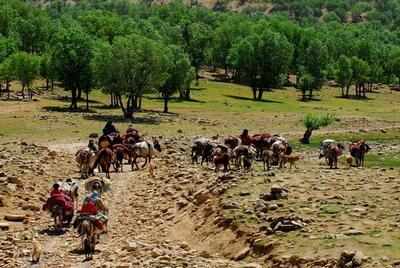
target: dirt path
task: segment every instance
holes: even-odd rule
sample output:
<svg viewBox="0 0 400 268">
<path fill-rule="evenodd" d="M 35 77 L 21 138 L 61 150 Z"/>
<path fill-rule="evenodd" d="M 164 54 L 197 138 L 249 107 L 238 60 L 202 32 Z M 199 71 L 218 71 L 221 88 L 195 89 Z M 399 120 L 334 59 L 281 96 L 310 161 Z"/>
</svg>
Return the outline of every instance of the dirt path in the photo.
<svg viewBox="0 0 400 268">
<path fill-rule="evenodd" d="M 110 212 L 109 233 L 103 236 L 97 247 L 98 251 L 95 256 L 93 261 L 85 262 L 83 256 L 79 254 L 80 240 L 72 229 L 68 230 L 65 234 L 57 236 L 50 235 L 46 233 L 39 236 L 44 252 L 40 264 L 32 267 L 147 267 L 151 268 L 164 267 L 197 267 L 201 268 L 226 267 L 239 267 L 237 263 L 233 263 L 227 260 L 210 258 L 209 256 L 203 257 L 203 253 L 191 249 L 184 241 L 171 241 L 166 238 L 168 233 L 168 225 L 172 223 L 175 212 L 175 203 L 169 195 L 165 195 L 165 187 L 173 187 L 172 183 L 158 178 L 151 178 L 146 170 L 131 172 L 126 172 L 130 169 L 126 165 L 124 173 L 112 173 L 112 190 L 104 195 L 105 202 L 109 207 Z M 72 151 L 82 144 L 72 144 L 52 147 L 55 150 Z M 41 221 L 37 229 L 42 231 L 52 224 L 47 214 Z M 25 256 L 25 265 L 29 265 L 29 257 Z M 82 182 L 81 189 L 85 188 Z"/>
</svg>

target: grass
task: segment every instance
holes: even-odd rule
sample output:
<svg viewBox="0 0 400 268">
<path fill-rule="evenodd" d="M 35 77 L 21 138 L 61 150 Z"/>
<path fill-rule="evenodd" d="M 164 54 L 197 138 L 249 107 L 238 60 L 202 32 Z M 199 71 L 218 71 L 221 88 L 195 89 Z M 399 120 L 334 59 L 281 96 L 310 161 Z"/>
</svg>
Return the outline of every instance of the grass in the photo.
<svg viewBox="0 0 400 268">
<path fill-rule="evenodd" d="M 0 135 L 6 139 L 24 139 L 44 141 L 48 142 L 58 140 L 73 141 L 86 138 L 88 134 L 100 131 L 107 119 L 115 120 L 119 129 L 124 130 L 132 123 L 143 132 L 156 135 L 178 135 L 178 131 L 188 136 L 201 135 L 229 134 L 238 135 L 243 128 L 248 128 L 253 133 L 260 132 L 283 133 L 296 143 L 297 139 L 301 137 L 303 130 L 302 119 L 306 113 L 330 113 L 341 119 L 330 127 L 314 133 L 310 147 L 317 147 L 320 140 L 326 136 L 325 132 L 344 131 L 358 127 L 352 125 L 352 120 L 364 119 L 378 126 L 388 126 L 400 123 L 398 116 L 400 110 L 400 106 L 396 105 L 400 100 L 400 94 L 395 93 L 391 94 L 386 88 L 380 94 L 372 94 L 368 101 L 337 98 L 338 89 L 327 88 L 319 92 L 321 101 L 302 102 L 298 100 L 299 93 L 293 88 L 275 90 L 271 92 L 265 92 L 263 101 L 252 101 L 250 89 L 240 85 L 202 80 L 199 85 L 194 87 L 192 93 L 193 101 L 172 100 L 170 104 L 170 110 L 173 114 L 161 114 L 163 101 L 153 95 L 145 96 L 143 106 L 145 112 L 137 113 L 133 122 L 123 119 L 120 109 L 111 109 L 107 107 L 109 97 L 98 91 L 93 91 L 90 96 L 91 102 L 91 112 L 87 113 L 83 111 L 72 113 L 66 112 L 69 104 L 68 99 L 61 97 L 69 94 L 61 90 L 56 91 L 55 95 L 48 97 L 41 97 L 40 101 L 28 103 L 12 102 L 0 102 Z M 368 140 L 391 140 L 398 139 L 400 135 L 400 130 L 385 134 L 379 133 L 336 133 L 328 136 L 341 140 L 346 140 L 358 137 L 364 137 Z M 50 119 L 38 120 L 42 115 L 50 115 Z M 18 90 L 18 85 L 13 84 L 13 89 Z M 199 119 L 207 121 L 199 124 Z M 80 106 L 85 106 L 83 101 Z"/>
</svg>

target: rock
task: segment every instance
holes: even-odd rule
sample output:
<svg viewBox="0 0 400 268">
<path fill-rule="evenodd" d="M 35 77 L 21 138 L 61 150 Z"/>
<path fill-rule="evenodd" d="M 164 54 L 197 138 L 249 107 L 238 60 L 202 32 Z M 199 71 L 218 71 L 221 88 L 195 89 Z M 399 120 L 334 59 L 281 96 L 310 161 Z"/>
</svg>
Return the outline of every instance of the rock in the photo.
<svg viewBox="0 0 400 268">
<path fill-rule="evenodd" d="M 365 258 L 365 257 L 361 251 L 357 251 L 354 256 L 352 261 L 353 265 L 353 267 L 360 267 L 362 265 L 363 261 Z"/>
<path fill-rule="evenodd" d="M 265 239 L 258 239 L 253 242 L 252 247 L 254 253 L 261 256 L 268 254 L 275 248 L 280 244 L 278 242 Z"/>
<path fill-rule="evenodd" d="M 176 203 L 178 208 L 180 209 L 188 205 L 188 202 L 186 200 L 182 199 L 181 199 L 176 202 L 178 203 Z"/>
<path fill-rule="evenodd" d="M 9 230 L 10 226 L 8 223 L 0 222 L 0 230 Z"/>
<path fill-rule="evenodd" d="M 125 240 L 126 244 L 123 248 L 125 250 L 130 251 L 128 252 L 135 251 L 138 249 L 138 245 L 135 241 L 131 241 L 127 240 L 126 242 Z"/>
<path fill-rule="evenodd" d="M 0 172 L 0 177 L 6 177 L 6 173 L 4 172 Z"/>
<path fill-rule="evenodd" d="M 12 184 L 16 184 L 17 186 L 21 186 L 23 185 L 21 180 L 16 177 L 12 176 L 11 176 L 7 178 L 7 182 Z"/>
<path fill-rule="evenodd" d="M 268 209 L 274 211 L 272 210 L 277 210 L 279 207 L 277 204 L 273 203 L 274 204 L 270 204 L 268 205 Z"/>
<path fill-rule="evenodd" d="M 234 256 L 232 259 L 236 261 L 242 260 L 243 259 L 247 257 L 250 251 L 250 247 L 247 246 L 241 250 L 236 254 Z"/>
<path fill-rule="evenodd" d="M 30 204 L 26 204 L 28 205 L 23 205 L 22 208 L 24 210 L 39 211 L 42 209 L 38 206 L 37 206 Z"/>
<path fill-rule="evenodd" d="M 350 236 L 361 235 L 365 233 L 361 231 L 356 229 L 353 229 L 349 230 L 343 233 L 345 235 Z"/>
<path fill-rule="evenodd" d="M 27 218 L 26 217 L 25 215 L 12 214 L 8 214 L 4 216 L 4 219 L 8 221 L 22 222 L 23 221 Z"/>
<path fill-rule="evenodd" d="M 240 267 L 245 268 L 261 268 L 263 267 L 259 264 L 255 263 L 248 263 L 250 264 L 245 264 L 242 266 Z"/>
<path fill-rule="evenodd" d="M 241 196 L 246 196 L 250 195 L 250 192 L 246 191 L 243 191 L 238 194 Z"/>
<path fill-rule="evenodd" d="M 5 202 L 5 198 L 2 196 L 0 196 L 0 207 L 2 207 L 6 206 Z"/>
<path fill-rule="evenodd" d="M 206 189 L 202 189 L 204 190 L 200 190 L 194 194 L 194 202 L 196 205 L 200 205 L 204 203 L 206 201 L 211 197 L 211 193 Z"/>
<path fill-rule="evenodd" d="M 240 205 L 238 203 L 234 202 L 225 202 L 222 204 L 222 208 L 225 209 L 239 209 L 240 207 Z"/>
</svg>

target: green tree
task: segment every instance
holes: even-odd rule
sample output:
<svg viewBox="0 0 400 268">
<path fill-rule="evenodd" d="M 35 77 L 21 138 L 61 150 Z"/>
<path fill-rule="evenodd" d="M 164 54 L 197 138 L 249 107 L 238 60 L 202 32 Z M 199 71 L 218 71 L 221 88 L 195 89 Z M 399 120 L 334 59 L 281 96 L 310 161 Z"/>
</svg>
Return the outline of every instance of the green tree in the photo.
<svg viewBox="0 0 400 268">
<path fill-rule="evenodd" d="M 198 81 L 200 68 L 205 62 L 206 58 L 206 52 L 210 42 L 210 35 L 211 29 L 207 26 L 203 24 L 199 23 L 193 23 L 184 26 L 183 31 L 183 36 L 185 41 L 185 45 L 186 51 L 189 54 L 192 66 L 194 66 L 196 73 L 196 81 Z"/>
<path fill-rule="evenodd" d="M 314 80 L 313 76 L 307 73 L 305 73 L 299 78 L 297 87 L 302 91 L 302 99 L 304 102 L 307 98 L 307 92 L 309 92 L 313 86 Z"/>
<path fill-rule="evenodd" d="M 366 89 L 365 84 L 368 80 L 369 72 L 370 74 L 370 69 L 368 63 L 356 57 L 353 57 L 352 60 L 353 80 L 355 84 L 355 93 L 356 97 L 361 97 L 366 98 Z"/>
<path fill-rule="evenodd" d="M 14 79 L 15 79 L 10 58 L 8 58 L 6 59 L 0 63 L 0 82 L 5 82 L 6 85 L 5 92 L 7 92 L 8 98 L 9 100 L 10 96 L 10 82 Z M 2 92 L 3 91 L 0 91 L 0 96 Z"/>
<path fill-rule="evenodd" d="M 25 89 L 27 89 L 29 98 L 32 99 L 32 90 L 31 86 L 34 79 L 38 77 L 40 73 L 40 58 L 37 56 L 29 54 L 25 52 L 17 52 L 10 56 L 10 60 L 11 68 L 13 73 L 13 77 L 20 81 L 22 87 L 21 92 L 24 99 L 25 97 Z"/>
<path fill-rule="evenodd" d="M 84 80 L 88 78 L 91 71 L 90 66 L 92 55 L 92 48 L 90 38 L 78 25 L 71 26 L 62 28 L 56 33 L 51 57 L 58 79 L 63 82 L 65 90 L 71 91 L 72 98 L 71 99 L 71 109 L 77 109 L 78 91 L 83 89 L 83 85 L 87 85 L 88 81 Z"/>
<path fill-rule="evenodd" d="M 168 104 L 170 97 L 178 91 L 180 91 L 184 89 L 191 83 L 190 79 L 193 79 L 193 69 L 191 65 L 188 57 L 179 47 L 175 46 L 171 46 L 168 50 L 167 57 L 167 72 L 168 78 L 164 82 L 158 89 L 159 92 L 164 100 L 164 108 L 163 113 L 169 113 Z"/>
<path fill-rule="evenodd" d="M 349 95 L 349 88 L 350 88 L 353 76 L 352 64 L 351 59 L 343 55 L 341 55 L 338 60 L 337 64 L 336 79 L 341 88 L 341 93 L 342 97 L 348 97 Z"/>
<path fill-rule="evenodd" d="M 161 86 L 167 77 L 167 71 L 165 67 L 165 53 L 160 44 L 152 40 L 142 36 L 134 34 L 126 37 L 119 37 L 114 40 L 110 50 L 101 48 L 101 52 L 96 55 L 95 63 L 101 63 L 95 69 L 96 80 L 100 82 L 103 87 L 113 91 L 117 96 L 121 108 L 126 118 L 132 118 L 133 114 L 139 107 L 139 100 L 145 92 L 150 91 Z M 127 98 L 126 106 L 123 102 L 122 97 L 124 94 Z M 99 77 L 100 74 L 104 74 L 106 77 Z M 98 57 L 103 57 L 104 60 L 98 59 Z"/>
<path fill-rule="evenodd" d="M 239 81 L 249 85 L 252 90 L 254 100 L 261 100 L 264 91 L 280 85 L 282 81 L 282 75 L 287 75 L 292 58 L 293 52 L 293 47 L 284 36 L 266 29 L 264 29 L 260 34 L 254 33 L 245 39 L 240 41 L 233 46 L 230 53 L 230 60 L 237 73 L 235 75 Z"/>
<path fill-rule="evenodd" d="M 323 115 L 319 115 L 321 116 L 311 114 L 307 114 L 303 119 L 303 123 L 306 129 L 302 139 L 299 141 L 304 144 L 309 144 L 311 136 L 314 130 L 317 130 L 321 128 L 321 127 L 325 127 L 331 124 L 336 120 L 334 116 L 329 114 Z"/>
</svg>

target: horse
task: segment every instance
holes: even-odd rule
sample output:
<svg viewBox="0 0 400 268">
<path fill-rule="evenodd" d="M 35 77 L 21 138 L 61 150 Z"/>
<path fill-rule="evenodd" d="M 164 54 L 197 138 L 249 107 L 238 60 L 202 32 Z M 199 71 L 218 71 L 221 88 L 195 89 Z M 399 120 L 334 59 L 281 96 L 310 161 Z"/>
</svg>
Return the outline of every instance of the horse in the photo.
<svg viewBox="0 0 400 268">
<path fill-rule="evenodd" d="M 112 163 L 113 155 L 113 151 L 109 148 L 103 148 L 97 153 L 95 157 L 95 162 L 94 160 L 91 167 L 90 168 L 92 172 L 96 166 L 97 168 L 98 164 L 101 168 L 101 171 L 106 173 L 106 176 L 109 180 L 110 176 L 110 168 Z"/>
<path fill-rule="evenodd" d="M 364 167 L 364 164 L 365 154 L 367 154 L 370 150 L 371 149 L 369 145 L 364 142 L 366 141 L 361 140 L 361 141 L 349 145 L 349 149 L 351 156 L 355 158 L 357 167 Z"/>
<path fill-rule="evenodd" d="M 113 165 L 117 173 L 119 170 L 119 168 L 121 168 L 121 172 L 123 172 L 123 160 L 126 159 L 129 163 L 131 160 L 131 154 L 127 146 L 120 144 L 116 144 L 112 146 L 113 156 Z"/>
<path fill-rule="evenodd" d="M 139 167 L 137 163 L 137 158 L 143 158 L 145 159 L 145 163 L 143 164 L 141 168 L 143 168 L 148 164 L 146 163 L 151 163 L 151 159 L 155 154 L 155 149 L 159 152 L 163 151 L 162 150 L 158 140 L 154 138 L 153 137 L 152 142 L 146 141 L 139 142 L 131 146 L 130 147 L 131 154 L 132 158 L 131 167 L 133 171 L 135 165 L 138 170 L 140 168 Z"/>
<path fill-rule="evenodd" d="M 86 178 L 89 177 L 90 173 L 90 160 L 93 155 L 93 153 L 87 148 L 83 148 L 79 150 L 78 150 L 75 155 L 75 159 L 79 166 L 80 173 L 82 178 Z"/>
<path fill-rule="evenodd" d="M 92 259 L 95 252 L 95 247 L 97 238 L 95 230 L 96 228 L 92 220 L 88 219 L 83 219 L 79 226 L 79 234 L 81 237 L 81 243 L 83 252 L 88 260 Z"/>
<path fill-rule="evenodd" d="M 334 168 L 337 169 L 338 157 L 343 153 L 344 147 L 343 145 L 339 143 L 340 144 L 330 144 L 327 149 L 326 153 L 326 157 L 331 170 L 334 166 Z"/>
</svg>

